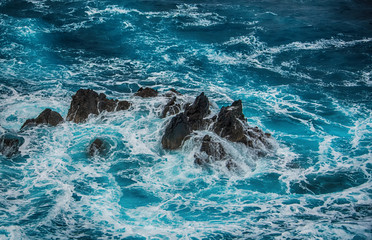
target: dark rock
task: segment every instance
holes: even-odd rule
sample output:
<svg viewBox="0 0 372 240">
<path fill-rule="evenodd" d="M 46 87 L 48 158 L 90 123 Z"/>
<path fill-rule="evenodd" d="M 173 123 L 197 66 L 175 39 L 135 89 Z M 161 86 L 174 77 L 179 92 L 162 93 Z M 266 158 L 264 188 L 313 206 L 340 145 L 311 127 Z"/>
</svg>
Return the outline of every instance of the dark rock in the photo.
<svg viewBox="0 0 372 240">
<path fill-rule="evenodd" d="M 72 99 L 69 111 L 68 110 L 67 118 L 65 118 L 69 121 L 74 121 L 75 123 L 79 123 L 83 122 L 87 119 L 90 114 L 95 114 L 96 116 L 99 112 L 98 110 L 99 94 L 94 91 L 90 89 L 79 89 L 76 94 L 72 96 Z"/>
<path fill-rule="evenodd" d="M 5 134 L 0 137 L 0 153 L 7 157 L 11 157 L 19 153 L 19 148 L 24 142 L 24 138 L 15 135 L 9 134 Z"/>
<path fill-rule="evenodd" d="M 239 142 L 253 148 L 261 148 L 260 143 L 266 148 L 270 148 L 272 146 L 267 139 L 271 136 L 269 133 L 265 133 L 257 127 L 252 128 L 248 124 L 242 112 L 242 104 L 241 99 L 237 101 L 233 102 L 231 106 L 227 107 L 222 107 L 219 113 L 215 123 L 212 130 L 220 136 L 225 138 L 233 142 Z"/>
<path fill-rule="evenodd" d="M 195 100 L 193 104 L 186 107 L 185 112 L 185 114 L 187 117 L 192 130 L 198 130 L 204 127 L 205 123 L 203 120 L 210 112 L 209 109 L 209 101 L 207 97 L 205 95 L 203 91 Z"/>
<path fill-rule="evenodd" d="M 142 87 L 133 95 L 138 96 L 143 98 L 156 97 L 158 95 L 158 91 L 151 88 L 145 87 L 147 88 L 142 88 Z"/>
<path fill-rule="evenodd" d="M 223 146 L 220 142 L 217 142 L 208 135 L 205 135 L 202 140 L 201 149 L 200 147 L 200 152 L 201 153 L 195 154 L 195 163 L 199 165 L 202 165 L 207 163 L 211 163 L 217 161 L 226 160 L 227 155 L 225 150 Z"/>
<path fill-rule="evenodd" d="M 195 100 L 193 104 L 186 106 L 184 113 L 179 114 L 174 117 L 173 118 L 166 128 L 165 134 L 162 139 L 163 148 L 168 149 L 175 149 L 181 146 L 182 143 L 186 136 L 190 134 L 192 131 L 202 129 L 206 123 L 203 118 L 209 114 L 209 102 L 207 97 L 202 92 Z M 175 105 L 175 98 L 174 103 L 170 102 L 169 107 L 173 104 Z M 165 115 L 167 112 L 165 110 Z"/>
<path fill-rule="evenodd" d="M 227 107 L 222 107 L 219 113 L 215 124 L 213 128 L 214 132 L 215 132 L 220 136 L 225 138 L 233 142 L 241 142 L 246 143 L 247 139 L 244 133 L 245 133 L 243 123 L 246 121 L 242 112 L 242 104 L 241 100 L 239 100 L 234 102 L 231 106 Z"/>
<path fill-rule="evenodd" d="M 111 99 L 107 99 L 106 95 L 102 93 L 100 94 L 90 89 L 80 89 L 72 97 L 71 105 L 66 118 L 69 121 L 74 121 L 75 123 L 79 123 L 83 122 L 87 119 L 90 114 L 97 115 L 102 111 L 113 112 L 111 111 L 125 110 L 130 107 L 130 103 L 126 101 L 120 101 Z"/>
<path fill-rule="evenodd" d="M 174 97 L 170 99 L 166 105 L 165 105 L 161 115 L 161 118 L 164 118 L 169 115 L 174 115 L 179 113 L 181 109 L 181 106 L 178 102 L 177 104 L 177 99 L 174 95 Z"/>
<path fill-rule="evenodd" d="M 226 152 L 224 148 L 221 143 L 217 142 L 210 137 L 209 135 L 205 135 L 203 138 L 201 147 L 200 151 L 203 152 L 204 152 L 209 156 L 213 157 L 215 159 L 219 160 L 223 159 L 226 155 Z"/>
<path fill-rule="evenodd" d="M 187 136 L 191 133 L 191 130 L 185 114 L 184 113 L 180 113 L 171 119 L 170 123 L 166 126 L 165 132 L 162 138 L 162 145 L 164 149 L 175 149 L 179 148 L 186 137 Z"/>
<path fill-rule="evenodd" d="M 105 140 L 98 138 L 96 138 L 91 144 L 89 147 L 89 155 L 92 157 L 96 155 L 100 155 L 101 156 L 106 155 L 109 150 L 109 145 Z"/>
<path fill-rule="evenodd" d="M 127 101 L 119 101 L 117 105 L 116 111 L 120 111 L 129 109 L 131 105 L 131 103 Z"/>
<path fill-rule="evenodd" d="M 52 126 L 56 126 L 60 123 L 63 122 L 63 119 L 61 115 L 57 112 L 50 110 L 52 109 L 46 108 L 37 118 L 33 119 L 27 119 L 26 121 L 21 128 L 22 129 L 25 127 L 29 127 L 38 125 L 43 124 L 51 125 Z"/>
</svg>

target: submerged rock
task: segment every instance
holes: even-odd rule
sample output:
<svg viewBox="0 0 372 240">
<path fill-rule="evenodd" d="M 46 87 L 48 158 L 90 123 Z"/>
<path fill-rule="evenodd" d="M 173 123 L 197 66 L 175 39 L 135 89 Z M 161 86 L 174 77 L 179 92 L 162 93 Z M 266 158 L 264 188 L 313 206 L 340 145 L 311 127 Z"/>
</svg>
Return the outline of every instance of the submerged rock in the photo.
<svg viewBox="0 0 372 240">
<path fill-rule="evenodd" d="M 226 156 L 226 152 L 224 148 L 221 143 L 218 142 L 213 139 L 208 135 L 205 135 L 202 140 L 201 148 L 200 149 L 200 153 L 196 154 L 195 157 L 195 163 L 199 165 L 202 165 L 206 163 L 211 163 L 211 162 L 223 160 Z"/>
<path fill-rule="evenodd" d="M 234 171 L 239 169 L 237 164 L 231 159 L 231 157 L 226 151 L 224 147 L 221 142 L 219 142 L 214 138 L 208 135 L 205 135 L 202 140 L 200 151 L 194 155 L 195 158 L 194 163 L 200 166 L 204 167 L 217 161 L 224 161 L 224 164 L 229 171 Z"/>
<path fill-rule="evenodd" d="M 170 123 L 167 126 L 161 142 L 164 149 L 175 149 L 179 148 L 186 137 L 187 136 L 191 133 L 191 130 L 185 114 L 184 113 L 180 113 L 171 119 Z"/>
<path fill-rule="evenodd" d="M 172 97 L 164 107 L 164 108 L 161 114 L 161 118 L 164 118 L 169 115 L 174 115 L 179 113 L 181 109 L 181 106 L 178 102 L 177 104 L 177 99 L 174 95 L 174 97 Z"/>
<path fill-rule="evenodd" d="M 37 118 L 33 119 L 27 119 L 25 123 L 22 125 L 21 129 L 25 128 L 26 127 L 37 126 L 35 125 L 45 124 L 53 126 L 57 126 L 59 123 L 63 122 L 63 119 L 61 115 L 57 112 L 50 110 L 52 109 L 46 108 Z"/>
<path fill-rule="evenodd" d="M 87 119 L 90 114 L 97 115 L 103 111 L 111 112 L 113 111 L 126 110 L 130 107 L 130 103 L 126 101 L 120 101 L 111 99 L 107 99 L 106 95 L 102 93 L 98 94 L 98 93 L 90 89 L 80 89 L 72 97 L 71 105 L 66 118 L 69 121 L 74 121 L 75 123 L 79 123 L 83 122 Z"/>
<path fill-rule="evenodd" d="M 158 91 L 154 89 L 146 87 L 147 88 L 142 88 L 142 87 L 133 95 L 138 96 L 144 98 L 156 97 L 158 95 Z"/>
<path fill-rule="evenodd" d="M 165 96 L 170 98 L 174 96 L 178 96 L 182 95 L 181 93 L 176 90 L 172 88 L 173 89 L 171 89 L 163 95 L 165 95 Z"/>
<path fill-rule="evenodd" d="M 24 138 L 11 134 L 5 134 L 0 137 L 0 153 L 5 156 L 10 158 L 11 157 L 19 153 L 19 148 L 24 142 Z"/>
<path fill-rule="evenodd" d="M 105 140 L 98 138 L 97 138 L 90 144 L 88 152 L 91 157 L 98 155 L 102 156 L 107 154 L 109 150 L 109 145 Z"/>
</svg>

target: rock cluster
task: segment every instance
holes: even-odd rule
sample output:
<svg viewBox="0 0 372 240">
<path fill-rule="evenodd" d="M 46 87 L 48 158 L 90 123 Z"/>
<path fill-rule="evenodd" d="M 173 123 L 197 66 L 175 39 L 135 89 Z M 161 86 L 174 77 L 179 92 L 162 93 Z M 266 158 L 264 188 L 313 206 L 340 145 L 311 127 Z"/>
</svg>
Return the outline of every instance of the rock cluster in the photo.
<svg viewBox="0 0 372 240">
<path fill-rule="evenodd" d="M 210 117 L 210 104 L 207 96 L 203 93 L 196 97 L 195 101 L 191 104 L 185 104 L 180 99 L 181 94 L 172 88 L 171 90 L 164 94 L 168 101 L 163 107 L 160 117 L 164 118 L 168 116 L 174 115 L 167 124 L 161 140 L 162 148 L 170 150 L 178 149 L 183 143 L 194 131 L 203 130 L 208 130 L 213 132 L 213 134 L 206 134 L 201 140 L 201 144 L 199 152 L 195 154 L 195 164 L 202 165 L 207 165 L 217 161 L 225 161 L 227 168 L 231 170 L 237 167 L 236 165 L 218 138 L 223 138 L 232 142 L 241 143 L 250 148 L 257 149 L 265 151 L 271 148 L 270 140 L 271 135 L 262 131 L 257 127 L 250 127 L 247 122 L 242 110 L 242 100 L 235 101 L 229 106 L 222 107 L 217 115 Z M 96 92 L 90 89 L 80 89 L 73 96 L 67 116 L 65 120 L 81 123 L 87 120 L 90 114 L 97 115 L 104 111 L 110 112 L 117 111 L 126 110 L 131 107 L 131 103 L 127 101 L 121 101 L 114 99 L 108 99 L 105 94 Z M 55 126 L 64 121 L 60 114 L 47 108 L 37 118 L 26 120 L 21 129 L 38 125 L 43 124 L 51 126 Z M 14 135 L 4 134 L 0 139 L 0 153 L 8 157 L 11 157 L 19 152 L 19 147 L 23 144 L 24 139 Z M 88 148 L 88 155 L 92 157 L 97 155 L 102 156 L 109 152 L 110 146 L 108 142 L 100 138 L 96 138 Z M 145 98 L 156 97 L 160 94 L 156 90 L 149 88 L 141 88 L 133 95 Z"/>
<path fill-rule="evenodd" d="M 218 115 L 211 118 L 207 118 L 210 113 L 208 99 L 203 92 L 195 99 L 193 104 L 186 107 L 185 111 L 173 117 L 166 127 L 161 142 L 164 149 L 178 149 L 182 144 L 190 135 L 193 131 L 200 130 L 210 129 L 216 134 L 232 142 L 242 143 L 248 147 L 256 149 L 270 149 L 271 145 L 268 139 L 272 136 L 264 132 L 257 127 L 252 128 L 248 124 L 242 111 L 242 100 L 234 101 L 230 106 L 222 107 Z M 205 135 L 202 141 L 199 153 L 195 154 L 195 163 L 199 165 L 207 164 L 216 161 L 226 160 L 226 166 L 230 169 L 235 168 L 236 164 L 230 159 L 222 144 L 214 139 L 209 135 Z"/>
<path fill-rule="evenodd" d="M 68 112 L 66 120 L 68 121 L 72 121 L 76 123 L 80 123 L 86 121 L 86 120 L 90 114 L 97 115 L 103 111 L 111 112 L 115 111 L 126 110 L 132 105 L 126 101 L 120 101 L 111 99 L 107 99 L 106 95 L 102 93 L 98 94 L 98 93 L 90 89 L 80 89 L 72 97 L 70 108 Z"/>
</svg>

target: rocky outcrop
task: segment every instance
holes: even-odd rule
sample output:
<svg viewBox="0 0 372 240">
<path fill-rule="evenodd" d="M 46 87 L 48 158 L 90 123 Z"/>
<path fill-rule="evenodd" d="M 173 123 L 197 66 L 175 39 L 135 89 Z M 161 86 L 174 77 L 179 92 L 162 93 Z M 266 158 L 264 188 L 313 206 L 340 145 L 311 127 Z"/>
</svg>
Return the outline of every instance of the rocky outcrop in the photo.
<svg viewBox="0 0 372 240">
<path fill-rule="evenodd" d="M 203 92 L 195 99 L 194 103 L 185 107 L 185 111 L 173 117 L 167 126 L 161 142 L 164 149 L 176 149 L 180 147 L 185 140 L 193 131 L 210 129 L 220 137 L 224 138 L 232 142 L 241 143 L 253 149 L 252 153 L 256 153 L 259 156 L 267 152 L 272 147 L 269 139 L 271 135 L 262 131 L 257 127 L 250 127 L 243 113 L 242 104 L 241 100 L 234 101 L 230 106 L 222 107 L 217 115 L 211 118 L 207 118 L 210 113 L 208 99 Z M 232 171 L 239 170 L 238 166 L 232 159 L 220 141 L 217 140 L 218 136 L 212 137 L 207 134 L 202 138 L 200 150 L 194 156 L 195 158 L 194 163 L 201 166 L 207 166 L 217 161 L 222 161 L 226 168 Z M 166 106 L 168 107 L 173 106 L 175 101 L 175 95 L 170 95 L 174 97 L 170 101 Z"/>
<path fill-rule="evenodd" d="M 33 119 L 27 119 L 26 121 L 21 128 L 22 129 L 26 127 L 30 127 L 38 125 L 45 124 L 52 126 L 56 126 L 60 123 L 63 122 L 63 119 L 61 115 L 57 112 L 50 110 L 52 109 L 46 108 L 37 118 Z"/>
<path fill-rule="evenodd" d="M 145 87 L 147 88 L 143 88 L 141 87 L 134 95 L 134 96 L 138 96 L 143 98 L 147 98 L 154 97 L 158 96 L 158 91 L 151 88 Z"/>
<path fill-rule="evenodd" d="M 186 137 L 191 133 L 191 129 L 188 122 L 186 115 L 184 113 L 180 113 L 171 119 L 170 123 L 167 126 L 161 142 L 164 149 L 175 149 L 179 148 Z"/>
<path fill-rule="evenodd" d="M 90 145 L 88 150 L 89 156 L 91 156 L 92 157 L 97 155 L 102 156 L 106 155 L 108 153 L 109 149 L 110 148 L 108 143 L 104 140 L 99 138 L 96 138 Z"/>
<path fill-rule="evenodd" d="M 72 97 L 70 108 L 67 115 L 67 121 L 72 121 L 76 123 L 80 123 L 86 120 L 90 114 L 97 115 L 101 112 L 105 111 L 109 112 L 121 110 L 126 110 L 132 105 L 126 101 L 120 101 L 111 99 L 107 99 L 106 95 L 102 93 L 98 94 L 98 93 L 90 89 L 80 89 Z"/>
<path fill-rule="evenodd" d="M 166 128 L 165 133 L 162 138 L 162 145 L 164 149 L 176 149 L 181 146 L 181 145 L 184 140 L 192 131 L 202 129 L 204 126 L 204 117 L 208 115 L 209 111 L 209 102 L 207 97 L 202 92 L 195 100 L 193 104 L 189 106 L 187 106 L 184 112 L 179 114 L 172 118 L 172 119 Z"/>
<path fill-rule="evenodd" d="M 18 154 L 19 152 L 19 147 L 24 143 L 24 139 L 21 137 L 11 134 L 5 134 L 0 137 L 0 153 L 5 156 L 10 158 Z"/>
<path fill-rule="evenodd" d="M 195 100 L 193 104 L 189 106 L 186 107 L 185 112 L 186 115 L 188 119 L 189 124 L 192 130 L 197 130 L 201 129 L 205 127 L 205 123 L 204 118 L 210 113 L 209 106 L 209 101 L 207 97 L 205 95 L 203 91 Z"/>
<path fill-rule="evenodd" d="M 245 143 L 246 139 L 244 132 L 244 124 L 245 120 L 244 116 L 242 112 L 242 104 L 241 99 L 237 101 L 233 102 L 231 106 L 227 107 L 222 107 L 217 117 L 216 123 L 214 124 L 213 129 L 217 134 L 233 142 L 241 142 Z"/>
<path fill-rule="evenodd" d="M 233 142 L 237 142 L 245 144 L 247 146 L 254 148 L 263 148 L 261 147 L 271 148 L 270 144 L 267 140 L 271 135 L 262 131 L 262 130 L 257 127 L 252 128 L 248 125 L 246 120 L 242 111 L 242 104 L 241 99 L 237 101 L 233 102 L 231 106 L 226 107 L 222 107 L 213 126 L 213 131 L 220 136 L 229 140 Z"/>
</svg>

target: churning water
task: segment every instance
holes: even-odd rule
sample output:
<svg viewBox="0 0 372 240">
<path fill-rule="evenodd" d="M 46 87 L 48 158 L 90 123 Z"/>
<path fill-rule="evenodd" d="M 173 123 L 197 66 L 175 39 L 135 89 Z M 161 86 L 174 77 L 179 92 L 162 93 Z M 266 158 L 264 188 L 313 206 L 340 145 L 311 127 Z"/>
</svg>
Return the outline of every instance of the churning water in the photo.
<svg viewBox="0 0 372 240">
<path fill-rule="evenodd" d="M 0 239 L 314 239 L 372 239 L 372 148 L 372 3 L 366 0 L 284 1 L 263 1 L 93 0 L 1 0 L 0 8 L 0 133 L 16 132 L 25 139 L 19 155 L 10 159 L 0 155 Z M 275 150 L 264 157 L 259 157 L 241 145 L 220 139 L 241 170 L 232 172 L 218 162 L 207 170 L 194 164 L 194 154 L 200 147 L 200 137 L 209 131 L 198 131 L 179 150 L 164 151 L 160 142 L 168 118 L 160 119 L 161 106 L 168 101 L 163 97 L 144 99 L 132 95 L 141 87 L 152 87 L 163 93 L 173 88 L 182 93 L 184 98 L 191 101 L 201 92 L 205 92 L 212 104 L 212 114 L 238 99 L 243 100 L 243 111 L 250 124 L 271 133 L 275 141 Z M 111 98 L 132 101 L 132 110 L 101 114 L 82 124 L 66 122 L 56 127 L 39 126 L 18 132 L 26 119 L 35 117 L 47 107 L 66 117 L 72 96 L 79 88 L 90 88 Z M 96 136 L 105 138 L 111 145 L 108 157 L 89 158 L 85 150 Z"/>
</svg>

